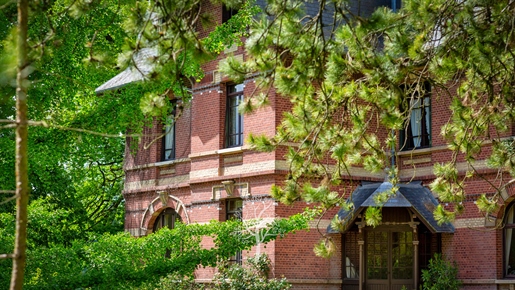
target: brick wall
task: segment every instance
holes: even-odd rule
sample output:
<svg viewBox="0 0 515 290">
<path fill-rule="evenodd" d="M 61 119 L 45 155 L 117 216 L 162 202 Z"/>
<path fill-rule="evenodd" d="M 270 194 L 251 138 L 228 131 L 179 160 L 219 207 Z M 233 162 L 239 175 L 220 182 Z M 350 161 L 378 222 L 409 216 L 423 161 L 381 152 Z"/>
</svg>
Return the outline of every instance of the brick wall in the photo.
<svg viewBox="0 0 515 290">
<path fill-rule="evenodd" d="M 216 82 L 213 73 L 217 70 L 218 62 L 227 56 L 222 53 L 218 58 L 203 65 L 206 77 L 194 86 L 192 104 L 187 106 L 176 124 L 176 160 L 161 163 L 162 141 L 154 141 L 162 131 L 162 125 L 156 120 L 146 128 L 141 142 L 136 144 L 134 140 L 128 138 L 125 158 L 126 182 L 124 192 L 126 204 L 125 229 L 137 236 L 148 234 L 156 218 L 164 208 L 157 199 L 159 191 L 165 191 L 172 197 L 167 206 L 175 208 L 181 202 L 186 210 L 179 213 L 183 221 L 204 223 L 214 220 L 225 220 L 225 199 L 239 197 L 244 199 L 243 218 L 281 218 L 299 212 L 310 204 L 300 203 L 289 206 L 280 204 L 268 206 L 271 185 L 282 183 L 289 167 L 283 162 L 287 147 L 281 147 L 269 154 L 250 150 L 246 144 L 231 151 L 224 148 L 226 93 L 226 84 L 231 81 L 223 77 L 221 82 Z M 496 279 L 501 279 L 503 255 L 502 229 L 484 228 L 484 219 L 473 203 L 474 198 L 483 193 L 493 193 L 494 189 L 489 182 L 481 178 L 473 178 L 464 183 L 467 194 L 464 213 L 457 218 L 455 234 L 442 234 L 441 247 L 444 254 L 458 263 L 460 279 L 465 280 L 465 289 L 497 289 Z M 314 227 L 309 231 L 302 231 L 266 245 L 244 252 L 244 258 L 254 255 L 258 251 L 267 253 L 273 263 L 271 277 L 287 277 L 294 285 L 294 289 L 341 289 L 342 269 L 340 249 L 332 259 L 317 258 L 313 252 L 313 246 L 320 238 L 320 233 Z M 400 153 L 396 161 L 399 168 L 402 181 L 420 180 L 427 186 L 434 178 L 432 168 L 434 164 L 451 160 L 453 154 L 445 148 L 445 141 L 439 134 L 439 129 L 450 117 L 450 97 L 437 89 L 433 93 L 431 125 L 432 129 L 432 148 Z M 251 134 L 273 136 L 284 112 L 292 107 L 288 99 L 272 91 L 269 96 L 270 107 L 261 108 L 244 116 L 244 136 Z M 347 198 L 361 181 L 382 181 L 383 176 L 366 174 L 353 169 L 353 177 L 343 176 L 342 187 L 334 189 Z M 490 181 L 500 181 L 498 173 L 487 167 L 483 160 L 478 160 L 477 168 Z M 202 9 L 210 12 L 216 20 L 221 20 L 221 8 L 208 0 Z M 369 15 L 374 5 L 387 5 L 379 1 L 361 1 L 360 14 Z M 196 272 L 197 279 L 210 279 L 217 269 L 203 268 Z M 233 196 L 229 196 L 221 183 L 230 179 L 238 185 Z M 329 220 L 338 212 L 336 208 L 324 215 L 320 231 L 324 234 Z M 250 98 L 255 86 L 254 79 L 250 78 L 245 81 L 245 98 Z M 212 27 L 199 27 L 199 37 L 205 37 Z M 336 234 L 331 236 L 339 249 L 341 245 L 341 236 Z M 480 159 L 490 153 L 487 145 L 480 155 Z M 500 284 L 499 289 L 513 289 L 507 284 Z M 462 163 L 460 174 L 464 174 L 468 167 Z M 239 48 L 232 54 L 237 55 L 244 52 Z M 206 240 L 204 246 L 209 247 L 211 242 Z M 458 161 L 463 163 L 463 156 L 458 156 Z M 390 132 L 382 132 L 383 138 Z"/>
</svg>

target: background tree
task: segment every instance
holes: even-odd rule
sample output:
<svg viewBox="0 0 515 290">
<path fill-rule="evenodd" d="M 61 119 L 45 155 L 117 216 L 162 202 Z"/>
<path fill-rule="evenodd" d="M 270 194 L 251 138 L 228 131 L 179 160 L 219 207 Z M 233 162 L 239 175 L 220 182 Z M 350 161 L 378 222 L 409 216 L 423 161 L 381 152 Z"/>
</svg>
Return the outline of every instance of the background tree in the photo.
<svg viewBox="0 0 515 290">
<path fill-rule="evenodd" d="M 16 46 L 17 50 L 16 83 L 16 111 L 15 134 L 16 138 L 15 155 L 15 174 L 16 188 L 15 192 L 16 202 L 16 227 L 14 249 L 12 256 L 13 262 L 11 284 L 11 289 L 22 289 L 26 258 L 27 216 L 27 208 L 29 195 L 28 172 L 28 152 L 27 148 L 28 140 L 28 130 L 27 85 L 29 65 L 28 56 L 27 32 L 28 30 L 28 1 L 24 0 L 19 0 L 17 3 L 18 13 L 17 38 Z"/>
<path fill-rule="evenodd" d="M 23 187 L 23 193 L 15 195 L 27 197 L 30 188 L 33 202 L 29 204 L 29 250 L 58 245 L 69 247 L 77 240 L 86 240 L 90 234 L 121 231 L 123 223 L 123 199 L 120 194 L 123 176 L 124 133 L 130 128 L 134 136 L 140 136 L 144 125 L 153 117 L 164 117 L 173 109 L 165 100 L 172 94 L 186 104 L 190 97 L 188 91 L 192 81 L 201 76 L 199 65 L 205 60 L 215 56 L 218 49 L 235 41 L 245 32 L 238 29 L 246 26 L 242 21 L 250 21 L 250 6 L 241 10 L 241 16 L 232 21 L 229 28 L 213 34 L 208 44 L 213 49 L 206 49 L 203 42 L 197 37 L 196 30 L 203 25 L 213 25 L 209 14 L 202 10 L 202 1 L 113 1 L 91 2 L 59 0 L 28 3 L 20 2 L 22 21 L 17 20 L 16 2 L 0 1 L 0 123 L 0 154 L 5 157 L 0 162 L 2 172 L 14 172 L 14 157 L 15 139 L 29 144 L 27 152 L 17 156 L 30 157 L 29 166 L 18 170 L 20 178 L 26 174 L 30 179 L 16 182 L 13 174 L 0 175 L 1 193 L 11 193 Z M 153 73 L 146 75 L 146 82 L 132 85 L 118 91 L 96 96 L 93 90 L 127 65 L 137 66 L 136 55 L 144 48 L 157 50 Z M 16 139 L 12 129 L 15 115 L 24 111 L 15 109 L 13 96 L 18 92 L 15 81 L 18 51 L 26 53 L 16 45 L 23 45 L 27 40 L 26 59 L 21 57 L 23 70 L 17 87 L 28 89 L 30 135 Z M 0 219 L 7 242 L 14 235 L 12 215 L 15 209 L 10 196 L 2 194 L 0 206 Z M 16 270 L 16 280 L 14 288 L 20 287 L 23 271 Z M 2 244 L 3 253 L 14 251 L 8 244 Z M 21 203 L 16 209 L 25 211 L 28 205 Z M 5 258 L 25 256 L 16 254 L 1 256 Z M 27 32 L 15 28 L 18 24 L 26 28 Z M 27 219 L 21 216 L 19 221 L 26 224 Z M 116 56 L 123 51 L 117 65 Z M 25 242 L 25 238 L 20 236 L 19 242 Z"/>
</svg>

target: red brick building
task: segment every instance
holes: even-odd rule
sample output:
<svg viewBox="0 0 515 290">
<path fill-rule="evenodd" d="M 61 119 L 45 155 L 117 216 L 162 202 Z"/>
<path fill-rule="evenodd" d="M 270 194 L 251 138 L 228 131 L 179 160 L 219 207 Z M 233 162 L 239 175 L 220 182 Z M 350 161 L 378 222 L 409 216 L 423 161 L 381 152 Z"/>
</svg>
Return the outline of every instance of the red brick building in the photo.
<svg viewBox="0 0 515 290">
<path fill-rule="evenodd" d="M 294 285 L 294 289 L 400 289 L 405 286 L 409 289 L 419 289 L 421 270 L 427 267 L 429 259 L 438 251 L 457 263 L 464 289 L 515 289 L 515 249 L 512 232 L 515 226 L 513 209 L 509 209 L 503 229 L 493 227 L 501 216 L 487 219 L 476 209 L 474 201 L 480 193 L 494 192 L 488 181 L 497 178 L 497 170 L 488 168 L 484 159 L 478 159 L 474 167 L 488 179 L 475 178 L 466 184 L 465 212 L 451 225 L 437 225 L 430 211 L 439 203 L 426 187 L 434 178 L 432 171 L 434 163 L 451 160 L 452 156 L 439 132 L 450 116 L 449 101 L 442 94 L 436 102 L 432 97 L 438 93 L 428 88 L 429 93 L 415 100 L 411 127 L 399 135 L 400 140 L 408 140 L 401 150 L 397 150 L 397 165 L 402 184 L 398 194 L 384 206 L 382 224 L 375 228 L 367 227 L 362 220 L 363 209 L 371 205 L 371 198 L 376 190 L 392 185 L 384 182 L 384 174 L 373 175 L 359 168 L 353 168 L 353 183 L 347 176 L 341 176 L 347 186 L 353 188 L 356 207 L 353 213 L 339 212 L 342 218 L 351 216 L 349 226 L 341 233 L 335 232 L 331 234 L 338 248 L 336 255 L 329 259 L 316 257 L 312 248 L 321 236 L 315 228 L 325 232 L 329 224 L 329 217 L 308 232 L 300 232 L 261 246 L 249 253 L 239 253 L 233 258 L 238 260 L 258 252 L 267 253 L 273 263 L 271 277 L 285 277 Z M 193 87 L 193 99 L 173 126 L 164 127 L 157 123 L 148 128 L 136 154 L 130 153 L 132 139 L 127 140 L 125 165 L 126 179 L 123 193 L 126 203 L 125 229 L 135 236 L 144 236 L 163 226 L 172 226 L 177 219 L 187 223 L 206 223 L 212 219 L 222 221 L 232 217 L 272 219 L 290 216 L 307 205 L 301 204 L 291 207 L 275 202 L 269 194 L 272 185 L 282 183 L 289 168 L 284 158 L 285 147 L 270 153 L 251 151 L 245 141 L 249 133 L 273 136 L 284 112 L 292 107 L 287 99 L 276 95 L 272 92 L 269 96 L 269 106 L 242 117 L 236 109 L 238 104 L 252 93 L 255 85 L 253 77 L 249 77 L 242 83 L 235 83 L 221 75 L 217 69 L 218 63 L 228 53 L 245 60 L 244 50 L 240 47 L 229 49 L 217 59 L 204 65 L 205 78 Z M 196 278 L 207 282 L 217 269 L 200 269 Z M 394 5 L 387 1 L 365 1 L 363 8 L 370 10 L 379 5 Z M 223 13 L 222 7 L 210 6 L 213 15 L 221 20 Z M 468 166 L 461 156 L 457 166 L 463 175 Z M 514 192 L 509 187 L 505 192 L 505 200 L 512 201 Z M 162 140 L 152 141 L 164 131 L 167 135 Z M 117 86 L 111 82 L 101 90 Z M 490 150 L 485 146 L 484 155 Z"/>
</svg>

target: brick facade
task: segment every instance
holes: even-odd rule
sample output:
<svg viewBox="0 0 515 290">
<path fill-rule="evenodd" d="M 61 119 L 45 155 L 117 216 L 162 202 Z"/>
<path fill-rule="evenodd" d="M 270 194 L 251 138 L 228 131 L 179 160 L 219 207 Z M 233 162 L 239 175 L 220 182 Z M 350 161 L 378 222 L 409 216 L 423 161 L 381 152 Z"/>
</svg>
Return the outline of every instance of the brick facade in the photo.
<svg viewBox="0 0 515 290">
<path fill-rule="evenodd" d="M 175 208 L 183 221 L 191 223 L 205 223 L 211 220 L 223 221 L 225 217 L 225 199 L 239 197 L 243 199 L 243 219 L 261 218 L 268 219 L 286 217 L 301 210 L 306 204 L 297 204 L 291 207 L 275 203 L 269 196 L 271 186 L 282 182 L 288 169 L 284 159 L 285 147 L 270 153 L 263 153 L 250 150 L 245 142 L 242 147 L 224 148 L 226 100 L 226 86 L 232 81 L 218 75 L 217 68 L 218 62 L 227 56 L 222 53 L 217 59 L 204 65 L 205 78 L 193 87 L 193 100 L 186 107 L 175 125 L 176 133 L 176 159 L 169 161 L 161 161 L 162 141 L 156 138 L 163 130 L 157 121 L 145 130 L 143 139 L 138 145 L 128 139 L 124 169 L 126 173 L 124 193 L 126 204 L 125 229 L 135 236 L 151 234 L 155 219 L 165 207 Z M 478 178 L 470 180 L 465 184 L 468 197 L 465 203 L 465 211 L 454 224 L 455 234 L 433 234 L 431 240 L 432 253 L 440 250 L 447 257 L 457 262 L 459 269 L 459 278 L 463 280 L 465 289 L 513 289 L 515 280 L 503 279 L 503 230 L 485 227 L 485 219 L 473 204 L 474 198 L 483 193 L 492 193 L 493 189 L 486 180 Z M 324 259 L 314 256 L 313 247 L 320 237 L 314 225 L 312 230 L 299 232 L 244 253 L 244 258 L 259 251 L 267 253 L 272 261 L 271 277 L 286 277 L 294 285 L 294 289 L 341 289 L 344 278 L 344 260 L 341 249 L 345 236 L 337 234 L 331 235 L 338 249 L 336 255 L 330 259 Z M 429 148 L 399 152 L 397 161 L 402 183 L 417 179 L 427 186 L 434 178 L 432 172 L 433 164 L 450 160 L 452 156 L 438 130 L 450 117 L 449 105 L 450 98 L 441 93 L 438 100 L 433 100 L 431 110 L 432 146 Z M 287 99 L 271 93 L 270 106 L 244 116 L 243 136 L 245 140 L 250 133 L 272 136 L 281 120 L 282 113 L 292 108 Z M 381 182 L 385 176 L 368 174 L 359 168 L 353 168 L 353 183 L 347 182 L 341 190 L 348 194 L 357 185 L 356 180 Z M 490 180 L 497 178 L 497 171 L 488 168 L 483 159 L 478 159 L 475 168 Z M 198 269 L 196 274 L 199 281 L 209 281 L 216 269 Z M 244 96 L 249 97 L 254 87 L 254 80 L 249 78 L 244 81 Z M 206 8 L 217 19 L 221 19 L 221 8 L 208 2 Z M 230 197 L 223 186 L 222 181 L 234 181 L 235 191 Z M 366 14 L 382 1 L 369 1 L 360 9 Z M 330 218 L 336 214 L 336 208 L 322 222 L 318 229 L 325 233 Z M 159 199 L 159 192 L 164 192 L 169 196 L 168 202 L 164 208 Z M 464 174 L 467 167 L 462 156 L 458 156 L 460 174 Z M 239 47 L 231 53 L 244 58 L 243 49 Z M 199 28 L 201 38 L 208 34 L 203 28 Z M 483 158 L 488 152 L 488 144 L 484 149 Z M 359 289 L 352 286 L 345 286 L 349 289 Z"/>
</svg>

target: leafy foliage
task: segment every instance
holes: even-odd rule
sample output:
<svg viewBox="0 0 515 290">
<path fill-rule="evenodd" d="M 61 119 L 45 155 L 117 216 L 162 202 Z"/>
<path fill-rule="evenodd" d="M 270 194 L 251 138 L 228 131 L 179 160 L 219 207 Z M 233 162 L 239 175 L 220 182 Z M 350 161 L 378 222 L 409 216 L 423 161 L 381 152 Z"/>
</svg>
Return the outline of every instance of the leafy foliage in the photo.
<svg viewBox="0 0 515 290">
<path fill-rule="evenodd" d="M 329 238 L 325 238 L 320 241 L 316 244 L 314 248 L 314 252 L 317 256 L 327 258 L 331 257 L 336 251 L 336 246 L 333 241 Z"/>
<path fill-rule="evenodd" d="M 74 289 L 91 287 L 101 289 L 113 288 L 122 289 L 132 289 L 140 287 L 164 287 L 168 285 L 175 285 L 181 289 L 197 289 L 190 281 L 196 268 L 209 266 L 214 267 L 226 261 L 238 251 L 249 250 L 258 243 L 266 243 L 289 233 L 308 228 L 308 222 L 314 217 L 309 213 L 297 214 L 288 219 L 279 219 L 265 226 L 252 229 L 245 228 L 241 221 L 231 220 L 222 223 L 215 221 L 203 225 L 195 224 L 185 225 L 180 223 L 172 230 L 164 228 L 151 235 L 135 239 L 127 233 L 92 235 L 87 239 L 77 239 L 70 243 L 58 242 L 45 246 L 29 247 L 25 283 L 26 289 Z M 255 285 L 276 285 L 266 280 L 266 258 L 259 258 L 254 265 L 255 270 L 241 269 L 228 270 L 227 275 L 235 275 L 233 271 L 247 275 L 249 279 L 255 275 Z M 1 234 L 13 224 L 13 216 L 6 214 L 0 215 Z M 12 234 L 0 235 L 0 243 L 6 251 L 11 245 Z M 201 242 L 204 237 L 211 237 L 215 246 L 206 249 Z M 10 263 L 1 262 L 1 273 L 9 273 Z M 255 232 L 267 232 L 263 239 L 258 241 L 254 240 Z M 0 284 L 7 284 L 9 277 L 1 276 Z M 44 221 L 52 222 L 53 217 L 49 217 Z M 284 280 L 277 285 L 284 285 Z"/>
<path fill-rule="evenodd" d="M 216 26 L 212 32 L 208 36 L 201 41 L 207 50 L 213 53 L 219 54 L 225 49 L 230 47 L 233 45 L 239 46 L 243 45 L 242 38 L 248 35 L 247 30 L 248 25 L 252 22 L 254 16 L 261 12 L 260 6 L 255 5 L 255 0 L 251 1 L 244 1 L 242 5 L 238 10 L 236 14 L 234 15 L 226 22 Z"/>
<path fill-rule="evenodd" d="M 123 200 L 120 194 L 123 175 L 121 168 L 123 157 L 124 143 L 122 139 L 80 134 L 80 130 L 89 130 L 104 134 L 121 134 L 129 124 L 137 124 L 143 118 L 137 105 L 133 106 L 135 95 L 128 94 L 114 98 L 98 98 L 92 90 L 116 72 L 98 64 L 85 65 L 83 60 L 88 57 L 91 48 L 102 49 L 105 55 L 112 57 L 119 52 L 125 34 L 119 26 L 122 17 L 113 1 L 99 5 L 83 18 L 75 18 L 68 14 L 62 0 L 39 5 L 34 5 L 29 24 L 31 43 L 31 66 L 29 98 L 30 117 L 38 126 L 31 128 L 29 138 L 29 176 L 32 199 L 36 202 L 31 208 L 29 227 L 33 227 L 32 245 L 48 245 L 52 243 L 68 243 L 75 238 L 86 237 L 86 231 L 117 231 L 122 229 Z M 0 119 L 9 120 L 14 117 L 14 91 L 11 80 L 14 76 L 7 71 L 10 66 L 0 66 L 5 79 L 0 84 L 0 94 L 5 102 L 0 102 Z M 1 140 L 0 153 L 4 157 L 0 163 L 2 172 L 14 172 L 14 133 L 11 129 L 0 127 Z M 14 174 L 3 174 L 0 178 L 1 190 L 15 189 Z M 12 39 L 4 37 L 1 56 L 15 55 Z M 11 19 L 15 13 L 8 4 L 2 19 Z M 14 203 L 2 204 L 1 211 L 12 212 Z M 6 22 L 7 31 L 12 31 L 13 22 Z M 51 214 L 60 213 L 53 218 L 53 222 L 47 223 Z M 91 42 L 92 37 L 98 41 Z M 93 22 L 92 15 L 96 17 Z"/>
<path fill-rule="evenodd" d="M 259 256 L 248 258 L 243 265 L 237 264 L 229 264 L 226 262 L 220 262 L 218 268 L 218 272 L 214 277 L 213 282 L 207 285 L 195 282 L 192 277 L 184 276 L 174 273 L 168 275 L 162 278 L 157 283 L 144 283 L 136 287 L 129 286 L 129 289 L 166 289 L 189 290 L 200 290 L 204 289 L 219 290 L 235 290 L 239 289 L 244 290 L 283 290 L 290 289 L 291 285 L 287 282 L 285 278 L 279 279 L 268 279 L 268 273 L 270 265 L 270 259 L 265 255 L 259 255 Z"/>
<path fill-rule="evenodd" d="M 283 187 L 273 189 L 272 196 L 286 203 L 302 200 L 313 200 L 313 189 L 302 184 L 323 180 L 319 187 L 339 184 L 343 175 L 352 176 L 353 168 L 362 168 L 370 172 L 380 172 L 389 166 L 388 153 L 394 147 L 401 149 L 404 140 L 398 140 L 395 134 L 384 134 L 405 129 L 409 121 L 411 109 L 408 101 L 410 97 L 426 93 L 425 84 L 430 83 L 434 100 L 448 102 L 453 116 L 440 130 L 454 156 L 447 163 L 434 165 L 436 178 L 430 186 L 442 202 L 454 205 L 435 211 L 435 218 L 441 222 L 448 222 L 464 209 L 464 184 L 468 180 L 482 174 L 475 167 L 475 159 L 489 154 L 489 165 L 498 170 L 502 178 L 490 184 L 496 191 L 488 206 L 485 200 L 478 201 L 481 210 L 496 211 L 492 203 L 503 202 L 498 195 L 508 183 L 502 172 L 513 173 L 512 142 L 503 139 L 515 118 L 513 96 L 514 79 L 511 68 L 515 65 L 512 22 L 508 14 L 515 9 L 510 1 L 403 1 L 403 8 L 394 12 L 381 6 L 368 16 L 354 13 L 358 1 L 320 1 L 320 5 L 307 8 L 305 1 L 278 1 L 270 0 L 266 9 L 267 14 L 252 23 L 246 45 L 249 56 L 244 63 L 229 60 L 222 68 L 231 77 L 237 79 L 251 73 L 258 75 L 256 82 L 261 94 L 256 98 L 260 99 L 273 89 L 278 93 L 289 98 L 293 106 L 291 112 L 286 113 L 277 134 L 272 138 L 253 136 L 249 139 L 256 149 L 270 151 L 276 146 L 287 144 L 299 144 L 287 152 L 286 157 L 291 169 Z M 457 173 L 457 163 L 467 161 L 470 171 Z M 397 172 L 389 176 L 393 185 L 398 180 Z M 485 153 L 484 147 L 493 144 L 491 153 Z M 379 217 L 376 213 L 368 217 Z"/>
<path fill-rule="evenodd" d="M 132 286 L 128 285 L 127 289 L 150 290 L 162 289 L 163 290 L 171 289 L 182 290 L 201 290 L 206 289 L 205 285 L 200 283 L 195 282 L 194 277 L 183 276 L 177 273 L 173 273 L 168 275 L 165 277 L 161 277 L 158 282 L 145 282 L 140 285 L 136 286 Z"/>
<path fill-rule="evenodd" d="M 453 264 L 442 257 L 441 254 L 436 254 L 429 262 L 428 270 L 422 270 L 422 289 L 427 290 L 435 290 L 460 289 L 461 285 L 461 281 L 457 277 L 458 273 L 458 269 L 455 263 Z"/>
<path fill-rule="evenodd" d="M 215 275 L 213 280 L 214 286 L 210 289 L 217 290 L 286 290 L 291 288 L 291 284 L 287 282 L 286 278 L 278 279 L 268 279 L 268 275 L 270 264 L 268 256 L 262 254 L 252 258 L 248 258 L 243 266 L 238 264 L 230 264 L 219 268 L 219 272 Z"/>
<path fill-rule="evenodd" d="M 124 135 L 129 129 L 134 137 L 141 136 L 144 125 L 157 118 L 169 115 L 173 106 L 168 100 L 172 99 L 184 101 L 177 106 L 179 110 L 190 100 L 191 83 L 202 77 L 200 63 L 215 56 L 203 46 L 196 32 L 202 21 L 209 26 L 208 15 L 203 13 L 201 1 L 82 1 L 53 0 L 30 3 L 28 66 L 23 71 L 27 77 L 30 125 L 29 146 L 31 197 L 29 231 L 30 263 L 38 265 L 30 278 L 30 283 L 54 289 L 57 284 L 69 289 L 75 283 L 64 276 L 72 272 L 77 275 L 80 263 L 60 272 L 56 272 L 57 263 L 62 263 L 69 253 L 71 260 L 79 261 L 85 254 L 75 252 L 88 236 L 119 232 L 123 227 L 122 168 L 125 145 Z M 14 172 L 14 106 L 16 62 L 16 2 L 0 0 L 0 144 L 0 171 Z M 128 66 L 138 66 L 136 59 L 141 49 L 152 49 L 158 52 L 151 64 L 153 71 L 145 77 L 147 82 L 134 84 L 116 91 L 105 92 L 99 97 L 93 90 Z M 13 236 L 12 225 L 7 222 L 14 209 L 11 197 L 3 194 L 0 198 L 0 214 L 6 226 L 4 241 L 8 244 Z M 232 21 L 232 28 L 224 34 L 217 36 L 217 41 L 230 44 L 225 38 L 236 40 L 243 33 L 237 29 L 244 27 L 239 21 L 251 21 L 248 15 Z M 0 178 L 0 191 L 10 191 L 15 189 L 14 174 L 2 174 Z M 101 280 L 105 276 L 86 271 L 79 280 Z M 49 248 L 46 264 L 36 260 L 46 254 L 38 250 Z M 13 252 L 7 245 L 0 250 L 4 253 Z M 46 273 L 54 273 L 53 278 L 45 277 Z"/>
</svg>

